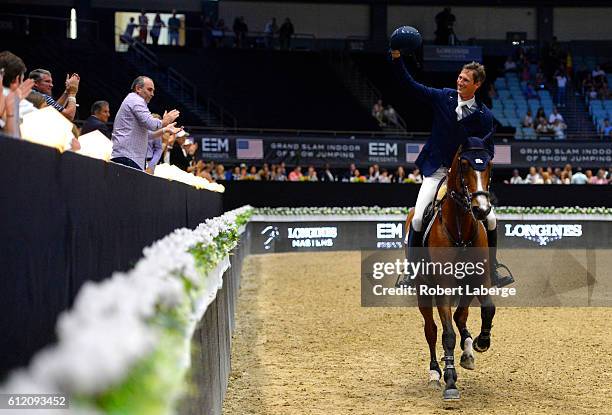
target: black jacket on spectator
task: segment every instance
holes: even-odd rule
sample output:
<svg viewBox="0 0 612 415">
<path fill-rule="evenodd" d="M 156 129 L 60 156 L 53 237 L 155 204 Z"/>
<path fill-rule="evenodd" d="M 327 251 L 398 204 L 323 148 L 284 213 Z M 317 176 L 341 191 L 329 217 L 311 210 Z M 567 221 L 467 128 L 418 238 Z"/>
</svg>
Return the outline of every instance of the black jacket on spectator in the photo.
<svg viewBox="0 0 612 415">
<path fill-rule="evenodd" d="M 336 181 L 336 178 L 331 171 L 328 171 L 324 170 L 320 172 L 319 176 L 319 180 L 322 182 L 332 182 Z"/>
<path fill-rule="evenodd" d="M 97 130 L 98 130 L 110 139 L 111 139 L 111 133 L 107 125 L 93 115 L 90 115 L 85 122 L 81 130 L 81 135 Z"/>
<path fill-rule="evenodd" d="M 187 171 L 189 164 L 189 158 L 184 154 L 182 149 L 179 144 L 175 144 L 172 148 L 170 152 L 170 164 L 176 166 L 182 170 Z"/>
</svg>

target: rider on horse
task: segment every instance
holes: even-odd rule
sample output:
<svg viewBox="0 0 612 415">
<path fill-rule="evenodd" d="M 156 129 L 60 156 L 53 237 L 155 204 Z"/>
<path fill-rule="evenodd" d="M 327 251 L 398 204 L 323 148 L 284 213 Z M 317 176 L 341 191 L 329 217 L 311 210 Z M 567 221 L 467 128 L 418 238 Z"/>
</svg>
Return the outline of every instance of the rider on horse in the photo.
<svg viewBox="0 0 612 415">
<path fill-rule="evenodd" d="M 413 248 L 422 246 L 424 230 L 423 217 L 426 207 L 434 198 L 440 181 L 445 178 L 457 150 L 469 136 L 483 137 L 494 129 L 493 117 L 489 109 L 475 98 L 475 93 L 485 80 L 485 70 L 483 65 L 475 62 L 464 65 L 458 76 L 456 89 L 438 89 L 425 86 L 415 81 L 406 69 L 399 50 L 391 50 L 392 65 L 401 85 L 407 92 L 409 97 L 429 106 L 433 111 L 433 121 L 431 137 L 424 146 L 416 161 L 417 166 L 421 169 L 424 179 L 417 198 L 408 238 L 408 259 L 413 260 Z M 499 266 L 496 257 L 497 237 L 496 218 L 492 208 L 486 219 L 487 237 L 492 256 L 490 273 L 492 285 L 502 287 L 515 282 L 511 275 L 501 277 L 497 270 Z M 495 152 L 491 139 L 490 153 Z"/>
</svg>

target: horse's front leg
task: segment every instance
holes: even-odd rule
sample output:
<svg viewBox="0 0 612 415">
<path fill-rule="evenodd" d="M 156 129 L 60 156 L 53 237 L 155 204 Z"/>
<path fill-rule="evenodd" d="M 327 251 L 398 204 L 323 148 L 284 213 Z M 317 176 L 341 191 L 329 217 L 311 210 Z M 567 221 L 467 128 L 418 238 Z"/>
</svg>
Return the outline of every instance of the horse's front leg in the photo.
<svg viewBox="0 0 612 415">
<path fill-rule="evenodd" d="M 442 340 L 444 351 L 444 378 L 446 385 L 443 395 L 443 399 L 448 401 L 460 399 L 460 393 L 456 386 L 457 374 L 454 364 L 454 350 L 456 342 L 456 335 L 454 331 L 450 304 L 448 304 L 448 299 L 446 299 L 443 305 L 438 305 L 438 309 L 443 329 Z"/>
<path fill-rule="evenodd" d="M 460 365 L 464 368 L 470 370 L 475 370 L 475 363 L 473 349 L 473 339 L 467 327 L 467 321 L 469 313 L 469 305 L 473 297 L 462 296 L 460 302 L 453 315 L 453 318 L 461 336 L 460 345 L 462 352 L 460 361 Z"/>
<path fill-rule="evenodd" d="M 491 296 L 488 295 L 484 296 L 479 296 L 478 298 L 481 305 L 481 331 L 474 341 L 473 344 L 474 349 L 478 352 L 484 352 L 489 349 L 491 341 L 491 333 L 492 323 L 496 309 Z"/>
<path fill-rule="evenodd" d="M 442 373 L 437 360 L 436 350 L 437 336 L 437 328 L 433 316 L 433 310 L 431 297 L 418 296 L 419 309 L 424 319 L 424 332 L 429 348 L 430 353 L 429 376 L 429 380 L 428 382 L 429 386 L 435 389 L 441 389 L 440 379 Z"/>
</svg>

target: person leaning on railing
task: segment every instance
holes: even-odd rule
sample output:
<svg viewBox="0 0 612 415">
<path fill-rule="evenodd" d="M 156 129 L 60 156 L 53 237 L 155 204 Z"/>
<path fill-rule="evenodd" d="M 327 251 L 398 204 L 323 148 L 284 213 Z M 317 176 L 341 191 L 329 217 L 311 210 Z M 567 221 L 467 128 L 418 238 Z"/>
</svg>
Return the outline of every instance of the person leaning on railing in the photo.
<svg viewBox="0 0 612 415">
<path fill-rule="evenodd" d="M 175 127 L 177 118 L 181 113 L 175 109 L 164 113 L 161 120 L 153 118 L 148 108 L 148 104 L 154 95 L 155 88 L 152 80 L 145 76 L 139 76 L 133 81 L 131 90 L 122 103 L 116 115 L 112 134 L 113 148 L 110 160 L 139 170 L 144 170 L 149 138 L 150 140 L 156 135 L 149 135 L 149 132 L 155 132 L 162 135 L 167 129 L 174 133 L 182 130 Z"/>
</svg>

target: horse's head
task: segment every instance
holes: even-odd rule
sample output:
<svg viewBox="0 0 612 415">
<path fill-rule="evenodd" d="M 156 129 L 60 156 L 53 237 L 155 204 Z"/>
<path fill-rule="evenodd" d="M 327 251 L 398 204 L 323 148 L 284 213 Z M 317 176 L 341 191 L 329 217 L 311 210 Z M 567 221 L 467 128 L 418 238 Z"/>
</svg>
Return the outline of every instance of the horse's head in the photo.
<svg viewBox="0 0 612 415">
<path fill-rule="evenodd" d="M 448 183 L 451 197 L 457 204 L 473 215 L 476 220 L 484 220 L 491 210 L 489 187 L 491 175 L 492 160 L 493 156 L 489 150 L 492 146 L 489 140 L 492 140 L 492 132 L 483 139 L 476 137 L 469 137 L 456 153 L 449 175 Z"/>
</svg>

